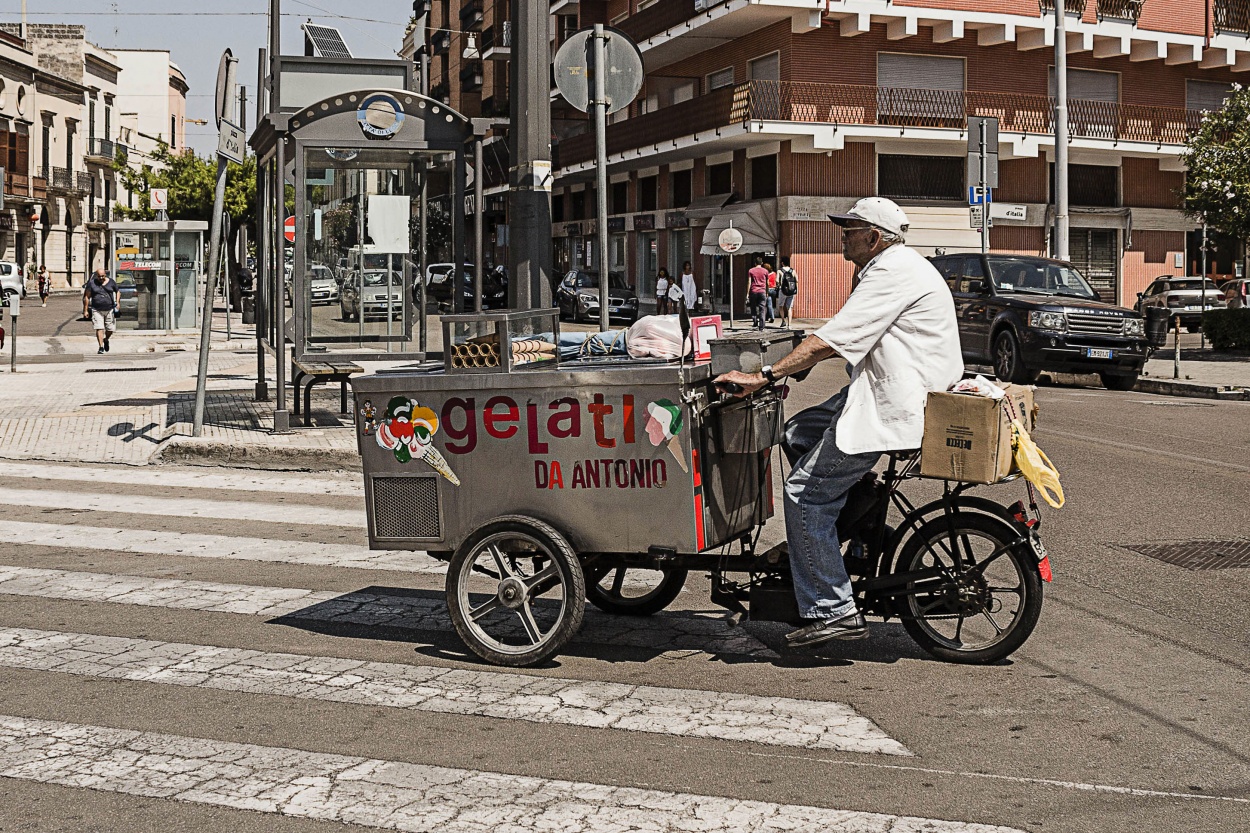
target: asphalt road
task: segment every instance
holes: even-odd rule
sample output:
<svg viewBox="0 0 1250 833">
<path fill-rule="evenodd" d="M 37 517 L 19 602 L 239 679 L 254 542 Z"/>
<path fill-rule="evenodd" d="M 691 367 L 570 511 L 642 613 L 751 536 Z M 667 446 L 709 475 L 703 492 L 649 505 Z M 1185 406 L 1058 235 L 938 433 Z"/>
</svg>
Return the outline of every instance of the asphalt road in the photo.
<svg viewBox="0 0 1250 833">
<path fill-rule="evenodd" d="M 779 656 L 783 625 L 720 625 L 704 577 L 693 577 L 669 612 L 642 622 L 590 615 L 583 637 L 547 666 L 513 674 L 484 666 L 465 652 L 438 608 L 444 577 L 413 558 L 361 560 L 363 504 L 354 479 L 176 468 L 116 470 L 9 462 L 0 474 L 0 830 L 164 831 L 203 828 L 255 831 L 343 830 L 338 818 L 398 829 L 499 829 L 501 815 L 477 828 L 401 822 L 395 791 L 434 776 L 409 764 L 498 774 L 489 789 L 465 783 L 438 801 L 525 808 L 553 789 L 550 779 L 658 791 L 671 808 L 688 796 L 740 800 L 809 806 L 850 812 L 794 830 L 887 830 L 870 812 L 1038 831 L 1235 831 L 1250 817 L 1250 747 L 1245 717 L 1250 678 L 1250 567 L 1192 571 L 1139 554 L 1127 546 L 1176 541 L 1247 542 L 1245 501 L 1250 492 L 1250 405 L 1052 387 L 1037 392 L 1042 411 L 1036 438 L 1062 472 L 1068 506 L 1045 511 L 1044 533 L 1055 571 L 1037 631 L 1009 661 L 985 668 L 936 662 L 918 649 L 896 624 L 873 623 L 870 639 L 810 657 Z M 713 692 L 736 695 L 710 711 L 741 709 L 747 718 L 735 732 L 708 734 L 662 715 L 636 730 L 593 728 L 568 717 L 576 697 L 525 720 L 490 702 L 532 678 L 582 681 L 592 694 L 617 683 L 699 712 Z M 776 698 L 850 706 L 909 756 L 809 744 L 758 731 Z M 315 789 L 313 752 L 384 761 L 398 774 L 368 794 L 377 807 L 332 814 L 340 793 Z M 247 743 L 256 773 L 315 791 L 314 799 L 285 803 L 235 773 L 191 791 L 160 781 L 213 760 L 242 760 L 240 751 L 204 746 Z M 403 707 L 400 676 L 431 667 L 490 673 L 439 706 Z M 830 365 L 793 390 L 791 410 L 833 393 L 845 377 Z M 279 652 L 311 658 L 313 676 L 299 688 L 281 680 Z M 600 789 L 584 800 L 621 822 L 623 800 Z M 1010 485 L 985 488 L 985 495 L 1011 503 L 1024 490 Z M 168 667 L 177 652 L 194 651 L 194 673 Z M 537 829 L 545 804 L 521 813 L 521 829 Z M 740 823 L 681 829 L 760 829 L 743 815 Z M 559 829 L 606 829 L 606 822 L 578 825 L 561 815 Z M 361 693 L 362 662 L 382 676 Z M 48 754 L 65 754 L 61 767 L 29 764 Z M 781 536 L 779 519 L 765 533 L 769 541 Z"/>
</svg>

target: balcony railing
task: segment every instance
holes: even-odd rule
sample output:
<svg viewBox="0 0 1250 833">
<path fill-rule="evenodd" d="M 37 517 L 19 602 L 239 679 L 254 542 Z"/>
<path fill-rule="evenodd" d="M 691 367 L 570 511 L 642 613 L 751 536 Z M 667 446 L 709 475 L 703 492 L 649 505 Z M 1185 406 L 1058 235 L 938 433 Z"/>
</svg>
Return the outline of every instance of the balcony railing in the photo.
<svg viewBox="0 0 1250 833">
<path fill-rule="evenodd" d="M 93 189 L 94 181 L 92 176 L 86 172 L 76 172 L 74 178 L 75 190 L 86 193 L 89 193 Z"/>
<path fill-rule="evenodd" d="M 1087 0 L 1065 0 L 1065 8 L 1068 14 L 1073 15 L 1079 15 L 1083 14 L 1087 4 Z M 1055 0 L 1039 0 L 1039 6 L 1042 12 L 1053 12 L 1057 5 Z"/>
<path fill-rule="evenodd" d="M 510 113 L 510 103 L 506 95 L 495 94 L 482 100 L 482 115 L 487 118 L 498 117 L 508 117 Z"/>
<path fill-rule="evenodd" d="M 682 24 L 696 15 L 696 0 L 658 0 L 660 1 L 634 14 L 617 24 L 617 27 L 636 42 L 640 42 L 674 27 Z"/>
<path fill-rule="evenodd" d="M 726 88 L 610 126 L 607 139 L 608 154 L 670 142 L 677 137 L 751 121 L 766 121 L 929 128 L 967 129 L 967 116 L 991 116 L 1000 119 L 1000 131 L 1039 134 L 1053 134 L 1053 99 L 1043 96 L 990 92 L 905 89 L 803 82 L 754 81 Z M 1075 138 L 1176 145 L 1183 144 L 1204 118 L 1200 111 L 1075 99 L 1068 101 L 1070 134 Z M 587 161 L 593 156 L 593 136 L 585 133 L 560 142 L 559 164 L 565 166 Z"/>
<path fill-rule="evenodd" d="M 431 38 L 431 49 L 433 55 L 441 55 L 449 52 L 451 40 L 451 32 L 445 29 L 441 29 L 434 32 Z"/>
<path fill-rule="evenodd" d="M 1146 0 L 1097 0 L 1097 14 L 1099 19 L 1126 20 L 1136 24 L 1138 21 Z"/>
<path fill-rule="evenodd" d="M 481 38 L 481 53 L 484 58 L 491 59 L 502 59 L 509 56 L 512 43 L 512 32 L 511 21 L 503 21 L 487 27 L 483 30 Z"/>
<path fill-rule="evenodd" d="M 87 214 L 87 222 L 105 224 L 111 221 L 112 217 L 112 210 L 110 205 L 97 205 L 89 207 Z"/>
<path fill-rule="evenodd" d="M 1214 0 L 1214 26 L 1217 31 L 1236 33 L 1250 37 L 1250 0 Z"/>
<path fill-rule="evenodd" d="M 91 158 L 106 159 L 111 163 L 115 157 L 117 147 L 116 143 L 111 140 L 96 138 L 92 138 L 88 139 L 87 157 Z"/>
<path fill-rule="evenodd" d="M 46 181 L 47 188 L 52 190 L 63 191 L 73 190 L 74 177 L 73 172 L 68 169 L 59 167 L 42 167 L 38 168 L 38 176 Z"/>
</svg>

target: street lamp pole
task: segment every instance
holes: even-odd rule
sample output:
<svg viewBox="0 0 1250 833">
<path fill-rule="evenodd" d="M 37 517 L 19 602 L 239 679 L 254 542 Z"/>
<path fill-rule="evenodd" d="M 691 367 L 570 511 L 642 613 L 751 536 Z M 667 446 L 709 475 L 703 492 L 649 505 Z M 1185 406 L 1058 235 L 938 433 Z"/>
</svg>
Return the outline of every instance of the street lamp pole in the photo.
<svg viewBox="0 0 1250 833">
<path fill-rule="evenodd" d="M 508 199 L 509 244 L 508 251 L 509 285 L 509 306 L 514 309 L 535 309 L 550 306 L 550 277 L 552 272 L 551 185 L 551 157 L 549 3 L 545 0 L 511 0 L 511 12 L 516 35 L 513 39 L 510 72 L 509 138 L 511 157 Z"/>
<path fill-rule="evenodd" d="M 1053 0 L 1055 16 L 1055 86 L 1056 96 L 1054 112 L 1055 150 L 1055 216 L 1053 256 L 1064 261 L 1070 259 L 1069 232 L 1069 171 L 1068 156 L 1069 130 L 1067 108 L 1066 5 L 1066 0 Z"/>
</svg>

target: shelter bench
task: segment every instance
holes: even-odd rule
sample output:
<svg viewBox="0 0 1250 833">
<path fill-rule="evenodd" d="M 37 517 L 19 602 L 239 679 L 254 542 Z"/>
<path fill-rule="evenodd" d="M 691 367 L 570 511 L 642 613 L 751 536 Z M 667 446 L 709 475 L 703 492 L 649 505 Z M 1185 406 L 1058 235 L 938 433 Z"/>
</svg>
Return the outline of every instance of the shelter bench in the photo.
<svg viewBox="0 0 1250 833">
<path fill-rule="evenodd" d="M 363 373 L 363 368 L 354 363 L 345 361 L 292 360 L 292 376 L 294 392 L 294 415 L 300 416 L 300 383 L 307 378 L 303 392 L 304 426 L 311 426 L 311 391 L 314 385 L 321 382 L 339 382 L 341 386 L 340 397 L 340 414 L 347 414 L 347 385 L 353 375 Z"/>
</svg>

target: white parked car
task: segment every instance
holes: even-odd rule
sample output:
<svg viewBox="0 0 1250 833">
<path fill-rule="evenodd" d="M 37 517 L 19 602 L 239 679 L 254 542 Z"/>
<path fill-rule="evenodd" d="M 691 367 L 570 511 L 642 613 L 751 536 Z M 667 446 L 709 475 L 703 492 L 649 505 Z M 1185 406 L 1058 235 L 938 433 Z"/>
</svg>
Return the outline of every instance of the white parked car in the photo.
<svg viewBox="0 0 1250 833">
<path fill-rule="evenodd" d="M 26 297 L 25 283 L 20 268 L 17 263 L 0 261 L 0 288 L 5 296 L 18 295 L 22 298 Z"/>
</svg>

